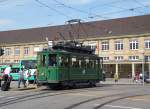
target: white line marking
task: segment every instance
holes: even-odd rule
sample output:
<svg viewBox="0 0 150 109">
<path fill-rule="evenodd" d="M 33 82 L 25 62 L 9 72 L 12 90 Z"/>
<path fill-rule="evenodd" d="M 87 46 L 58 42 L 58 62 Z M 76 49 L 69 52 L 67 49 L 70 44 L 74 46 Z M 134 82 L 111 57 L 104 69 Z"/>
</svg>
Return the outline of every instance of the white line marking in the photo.
<svg viewBox="0 0 150 109">
<path fill-rule="evenodd" d="M 139 99 L 141 98 L 137 99 L 128 98 L 129 100 L 136 101 L 149 101 L 149 99 Z"/>
<path fill-rule="evenodd" d="M 128 109 L 143 109 L 141 108 L 137 108 L 131 107 L 119 106 L 107 105 L 104 106 L 111 107 L 117 108 Z"/>
<path fill-rule="evenodd" d="M 99 104 L 93 104 L 95 107 L 101 105 Z"/>
<path fill-rule="evenodd" d="M 16 98 L 14 97 L 7 97 L 10 98 Z"/>
</svg>

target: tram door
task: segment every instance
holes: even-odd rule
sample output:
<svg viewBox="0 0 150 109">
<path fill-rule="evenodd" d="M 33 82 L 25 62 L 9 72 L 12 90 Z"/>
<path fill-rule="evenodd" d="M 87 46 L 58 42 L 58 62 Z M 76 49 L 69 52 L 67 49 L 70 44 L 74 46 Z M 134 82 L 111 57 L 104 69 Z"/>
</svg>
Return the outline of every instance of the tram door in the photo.
<svg viewBox="0 0 150 109">
<path fill-rule="evenodd" d="M 47 71 L 48 69 L 47 66 L 48 68 L 47 63 L 48 65 L 47 59 L 48 57 L 46 53 L 40 53 L 42 54 L 38 55 L 38 80 L 45 81 L 47 80 Z"/>
<path fill-rule="evenodd" d="M 64 81 L 69 79 L 69 55 L 67 54 L 61 54 L 58 56 L 58 60 L 59 66 L 58 64 L 59 68 L 59 76 L 61 81 Z"/>
</svg>

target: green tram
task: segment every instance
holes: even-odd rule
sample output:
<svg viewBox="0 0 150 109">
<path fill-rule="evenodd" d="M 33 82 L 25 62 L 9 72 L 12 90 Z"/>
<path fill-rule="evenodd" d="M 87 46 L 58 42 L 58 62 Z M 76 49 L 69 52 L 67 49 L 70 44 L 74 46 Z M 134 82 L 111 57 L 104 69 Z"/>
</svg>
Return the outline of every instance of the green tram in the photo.
<svg viewBox="0 0 150 109">
<path fill-rule="evenodd" d="M 90 85 L 91 86 L 96 86 L 96 83 L 102 80 L 102 68 L 103 62 L 102 58 L 101 58 L 94 54 L 83 52 L 76 50 L 71 51 L 67 49 L 68 50 L 62 50 L 62 47 L 61 49 L 45 50 L 38 52 L 37 57 L 38 80 L 39 84 L 45 83 L 52 88 L 57 88 L 62 86 L 75 87 L 77 86 L 77 84 L 85 83 Z"/>
<path fill-rule="evenodd" d="M 32 83 L 33 83 L 34 79 L 34 73 L 36 70 L 36 68 L 35 68 L 37 64 L 37 60 L 36 57 L 32 57 L 28 58 L 25 58 L 21 60 L 20 59 L 20 64 L 21 68 L 23 65 L 25 68 L 25 78 L 23 79 L 27 80 L 27 73 L 29 72 L 31 76 L 29 78 L 29 82 Z"/>
<path fill-rule="evenodd" d="M 31 76 L 29 78 L 29 82 L 33 83 L 34 79 L 34 73 L 36 69 L 35 67 L 36 67 L 37 62 L 36 57 L 30 57 L 32 58 L 27 58 L 21 59 L 19 63 L 14 63 L 7 64 L 0 66 L 0 76 L 2 76 L 2 74 L 6 67 L 7 67 L 11 64 L 12 66 L 11 70 L 12 70 L 10 73 L 11 77 L 12 75 L 12 80 L 16 80 L 14 81 L 18 80 L 19 75 L 18 74 L 19 72 L 22 68 L 22 66 L 25 66 L 25 75 L 24 79 L 27 80 L 26 76 L 27 77 L 28 70 Z"/>
<path fill-rule="evenodd" d="M 12 70 L 10 74 L 12 76 L 12 80 L 18 80 L 18 73 L 20 69 L 20 68 L 19 64 L 12 64 L 12 69 L 11 67 Z M 1 77 L 2 75 L 2 74 L 6 67 L 10 66 L 8 65 L 2 65 L 4 66 L 0 66 L 0 67 Z"/>
</svg>

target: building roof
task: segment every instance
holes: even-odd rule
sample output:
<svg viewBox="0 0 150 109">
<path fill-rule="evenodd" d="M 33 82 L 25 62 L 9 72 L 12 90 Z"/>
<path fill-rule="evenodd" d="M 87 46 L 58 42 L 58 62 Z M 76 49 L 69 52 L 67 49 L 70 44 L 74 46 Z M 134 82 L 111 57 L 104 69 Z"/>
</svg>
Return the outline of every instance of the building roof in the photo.
<svg viewBox="0 0 150 109">
<path fill-rule="evenodd" d="M 89 22 L 79 24 L 65 25 L 56 26 L 44 27 L 27 29 L 15 30 L 8 31 L 4 31 L 0 32 L 0 43 L 24 43 L 37 42 L 46 41 L 46 37 L 48 37 L 49 40 L 56 40 L 60 39 L 62 40 L 64 36 L 66 40 L 67 39 L 81 39 L 92 38 L 113 36 L 130 35 L 136 35 L 141 34 L 150 33 L 150 15 L 145 15 L 141 16 L 137 16 L 133 17 L 121 18 L 108 20 Z"/>
</svg>

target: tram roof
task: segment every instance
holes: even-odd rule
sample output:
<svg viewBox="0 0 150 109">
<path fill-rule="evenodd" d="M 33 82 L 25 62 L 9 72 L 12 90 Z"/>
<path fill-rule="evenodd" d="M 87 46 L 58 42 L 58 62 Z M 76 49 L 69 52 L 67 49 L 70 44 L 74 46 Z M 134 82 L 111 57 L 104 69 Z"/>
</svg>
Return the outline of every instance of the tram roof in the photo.
<svg viewBox="0 0 150 109">
<path fill-rule="evenodd" d="M 44 50 L 37 53 L 40 54 L 46 53 L 51 54 L 64 54 L 68 55 L 66 54 L 71 55 L 76 55 L 85 56 L 98 57 L 97 55 L 93 54 L 82 53 L 74 52 L 70 52 L 62 50 Z"/>
<path fill-rule="evenodd" d="M 136 35 L 141 34 L 150 33 L 150 15 L 144 15 L 142 16 L 138 16 L 123 18 L 114 19 L 99 21 L 88 22 L 82 23 L 79 29 L 79 24 L 72 24 L 72 26 L 68 25 L 51 26 L 47 27 L 34 28 L 17 30 L 5 31 L 1 31 L 0 34 L 0 44 L 13 43 L 26 43 L 39 42 L 46 41 L 46 37 L 48 37 L 49 40 L 62 40 L 59 33 L 61 33 L 65 38 L 66 39 L 70 39 L 70 34 L 74 37 L 76 37 L 73 39 L 97 38 L 101 37 L 101 38 L 105 37 L 109 37 L 125 35 Z M 75 32 L 79 30 L 79 33 Z"/>
</svg>

